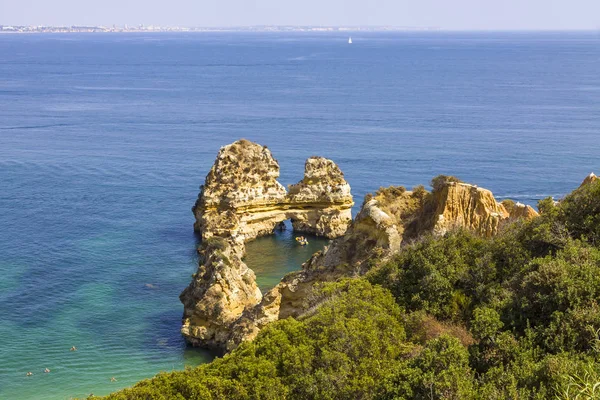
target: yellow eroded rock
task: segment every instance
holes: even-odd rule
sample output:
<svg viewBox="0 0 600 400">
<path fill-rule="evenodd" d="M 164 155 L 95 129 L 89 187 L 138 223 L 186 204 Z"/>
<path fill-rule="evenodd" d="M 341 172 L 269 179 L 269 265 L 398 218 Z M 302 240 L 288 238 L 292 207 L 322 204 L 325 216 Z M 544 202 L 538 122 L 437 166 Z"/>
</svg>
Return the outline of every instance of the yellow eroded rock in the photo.
<svg viewBox="0 0 600 400">
<path fill-rule="evenodd" d="M 333 161 L 320 157 L 311 157 L 306 161 L 303 181 L 290 186 L 290 193 L 276 180 L 279 176 L 279 165 L 267 148 L 246 140 L 241 140 L 232 144 L 222 147 L 205 181 L 193 210 L 196 220 L 193 228 L 202 235 L 201 259 L 199 267 L 190 284 L 182 293 L 180 298 L 185 307 L 181 332 L 189 342 L 198 345 L 224 349 L 231 340 L 231 326 L 246 311 L 257 305 L 263 297 L 257 286 L 254 274 L 242 261 L 246 242 L 260 236 L 270 234 L 282 221 L 291 220 L 294 231 L 334 238 L 343 235 L 351 221 L 352 195 L 341 171 Z M 269 306 L 261 310 L 268 315 L 262 319 L 271 320 Z M 271 308 L 278 308 L 278 303 L 271 301 Z M 260 316 L 256 314 L 254 319 L 259 320 Z"/>
<path fill-rule="evenodd" d="M 502 204 L 498 203 L 490 191 L 476 186 L 463 183 L 449 182 L 441 190 L 433 192 L 434 200 L 436 205 L 433 231 L 437 234 L 444 234 L 449 230 L 460 227 L 468 229 L 486 237 L 491 237 L 497 233 L 501 221 L 510 216 Z"/>
</svg>

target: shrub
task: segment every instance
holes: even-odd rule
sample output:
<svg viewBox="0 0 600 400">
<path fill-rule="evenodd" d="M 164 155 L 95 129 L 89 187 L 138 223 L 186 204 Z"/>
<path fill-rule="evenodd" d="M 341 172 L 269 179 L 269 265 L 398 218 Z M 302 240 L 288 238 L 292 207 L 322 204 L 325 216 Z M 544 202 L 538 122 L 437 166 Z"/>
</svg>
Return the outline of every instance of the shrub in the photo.
<svg viewBox="0 0 600 400">
<path fill-rule="evenodd" d="M 431 180 L 430 184 L 434 192 L 441 190 L 441 189 L 449 183 L 462 183 L 463 181 L 458 178 L 454 176 L 444 175 L 438 175 Z"/>
<path fill-rule="evenodd" d="M 391 375 L 391 367 L 406 355 L 411 347 L 405 340 L 405 334 L 402 322 L 402 312 L 389 292 L 379 287 L 374 287 L 364 280 L 350 280 L 341 282 L 323 285 L 314 299 L 314 313 L 300 320 L 290 318 L 273 323 L 263 330 L 253 342 L 247 342 L 225 357 L 191 370 L 161 374 L 152 379 L 141 382 L 129 389 L 110 395 L 108 399 L 346 399 L 374 398 L 380 390 L 381 384 Z"/>
<path fill-rule="evenodd" d="M 560 204 L 559 219 L 573 237 L 582 239 L 596 245 L 600 245 L 600 179 L 596 181 L 583 185 L 565 198 Z"/>
<path fill-rule="evenodd" d="M 393 374 L 385 385 L 386 390 L 378 397 L 382 399 L 452 399 L 459 400 L 475 398 L 473 373 L 468 364 L 468 351 L 456 338 L 444 335 L 436 339 L 430 341 L 417 356 L 397 366 Z"/>
<path fill-rule="evenodd" d="M 514 209 L 516 205 L 516 204 L 513 200 L 509 199 L 505 199 L 501 201 L 501 203 L 507 211 L 510 215 Z"/>
<path fill-rule="evenodd" d="M 459 230 L 439 239 L 432 236 L 425 237 L 419 242 L 405 249 L 377 271 L 373 271 L 368 277 L 374 283 L 379 283 L 390 289 L 400 305 L 411 311 L 422 310 L 440 319 L 451 319 L 455 321 L 468 321 L 472 299 L 473 287 L 470 277 L 471 266 L 475 265 L 485 246 L 485 241 L 465 230 Z"/>
<path fill-rule="evenodd" d="M 223 238 L 218 236 L 213 236 L 205 240 L 206 247 L 208 247 L 223 251 L 224 250 L 226 249 L 227 245 L 226 239 Z"/>
</svg>

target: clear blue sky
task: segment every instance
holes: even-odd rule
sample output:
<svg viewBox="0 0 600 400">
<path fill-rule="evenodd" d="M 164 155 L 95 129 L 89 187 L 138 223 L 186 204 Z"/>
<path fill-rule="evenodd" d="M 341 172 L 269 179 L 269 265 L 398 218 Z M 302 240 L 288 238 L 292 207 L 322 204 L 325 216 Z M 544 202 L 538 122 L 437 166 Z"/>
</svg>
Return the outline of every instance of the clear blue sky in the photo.
<svg viewBox="0 0 600 400">
<path fill-rule="evenodd" d="M 450 30 L 545 29 L 591 29 L 596 30 L 600 28 L 600 0 L 294 0 L 63 0 L 0 0 L 0 24 L 31 25 L 65 25 L 86 24 L 101 25 L 144 24 L 194 26 L 302 25 L 384 25 L 422 27 L 437 27 Z"/>
</svg>

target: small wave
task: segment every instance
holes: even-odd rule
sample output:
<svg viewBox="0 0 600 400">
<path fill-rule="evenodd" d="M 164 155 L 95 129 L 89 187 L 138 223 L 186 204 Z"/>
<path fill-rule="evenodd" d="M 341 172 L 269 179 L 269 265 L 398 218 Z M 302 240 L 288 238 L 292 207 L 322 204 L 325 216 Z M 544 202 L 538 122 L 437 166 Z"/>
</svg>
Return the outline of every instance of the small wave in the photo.
<svg viewBox="0 0 600 400">
<path fill-rule="evenodd" d="M 66 112 L 87 111 L 95 111 L 106 110 L 110 109 L 110 106 L 104 105 L 92 105 L 77 103 L 67 103 L 63 104 L 57 104 L 45 107 L 44 110 L 52 112 Z"/>
<path fill-rule="evenodd" d="M 318 53 L 313 53 L 308 55 L 289 58 L 288 57 L 288 61 L 303 61 L 309 59 L 316 58 L 318 55 Z"/>
<path fill-rule="evenodd" d="M 102 86 L 76 86 L 73 88 L 77 90 L 98 91 L 176 91 L 180 89 L 166 88 L 162 88 L 140 87 L 124 87 Z"/>
<path fill-rule="evenodd" d="M 600 86 L 584 86 L 576 88 L 576 90 L 583 91 L 600 91 Z"/>
<path fill-rule="evenodd" d="M 0 127 L 0 130 L 9 130 L 30 129 L 39 129 L 57 127 L 73 126 L 73 124 L 50 124 L 46 125 L 39 125 L 25 126 L 5 127 Z"/>
<path fill-rule="evenodd" d="M 565 194 L 509 194 L 504 194 L 502 195 L 496 195 L 497 198 L 502 199 L 543 199 L 548 197 L 559 198 Z"/>
</svg>

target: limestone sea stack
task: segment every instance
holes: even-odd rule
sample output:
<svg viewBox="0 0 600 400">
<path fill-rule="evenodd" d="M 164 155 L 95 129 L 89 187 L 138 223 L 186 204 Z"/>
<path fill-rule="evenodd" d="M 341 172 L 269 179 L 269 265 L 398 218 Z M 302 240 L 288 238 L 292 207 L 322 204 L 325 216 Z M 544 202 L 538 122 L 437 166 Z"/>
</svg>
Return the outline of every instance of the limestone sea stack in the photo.
<svg viewBox="0 0 600 400">
<path fill-rule="evenodd" d="M 320 157 L 311 157 L 306 161 L 304 179 L 296 185 L 290 185 L 290 194 L 277 180 L 279 173 L 279 165 L 266 147 L 246 140 L 240 140 L 221 149 L 205 181 L 193 210 L 196 220 L 194 227 L 206 239 L 214 236 L 231 237 L 240 244 L 260 236 L 270 234 L 279 223 L 290 219 L 296 231 L 334 238 L 343 234 L 351 220 L 351 209 L 353 201 L 349 186 L 340 170 L 333 161 Z"/>
<path fill-rule="evenodd" d="M 353 203 L 350 186 L 346 181 L 343 174 L 337 165 L 331 160 L 321 157 L 310 157 L 305 164 L 304 178 L 299 183 L 289 186 L 288 203 L 289 209 L 285 216 L 290 218 L 295 231 L 309 233 L 330 238 L 335 238 L 344 234 L 351 220 L 351 207 Z"/>
<path fill-rule="evenodd" d="M 304 178 L 297 184 L 290 186 L 290 193 L 277 181 L 280 166 L 266 147 L 246 140 L 241 140 L 221 148 L 214 164 L 207 176 L 193 210 L 196 220 L 193 228 L 202 235 L 199 267 L 190 284 L 179 296 L 185 307 L 181 332 L 191 344 L 223 349 L 229 338 L 229 327 L 245 310 L 261 302 L 262 295 L 256 284 L 255 274 L 242 261 L 247 241 L 271 233 L 282 221 L 291 220 L 294 231 L 334 238 L 343 235 L 351 221 L 352 195 L 341 171 L 333 161 L 320 157 L 311 157 L 306 161 Z"/>
</svg>

